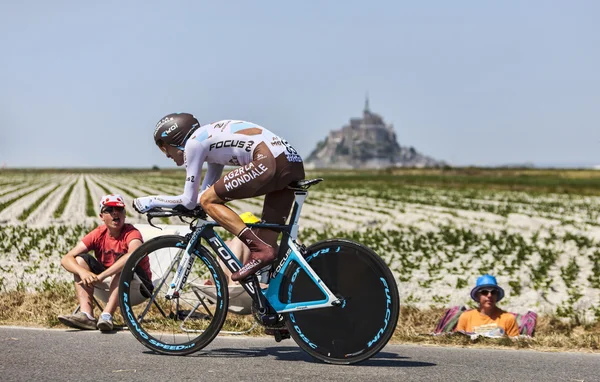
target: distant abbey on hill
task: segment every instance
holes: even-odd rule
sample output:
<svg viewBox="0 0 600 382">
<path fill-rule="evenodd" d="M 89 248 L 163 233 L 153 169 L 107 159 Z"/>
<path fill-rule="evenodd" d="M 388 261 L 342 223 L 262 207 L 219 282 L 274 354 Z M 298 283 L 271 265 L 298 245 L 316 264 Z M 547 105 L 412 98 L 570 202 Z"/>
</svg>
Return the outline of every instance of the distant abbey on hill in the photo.
<svg viewBox="0 0 600 382">
<path fill-rule="evenodd" d="M 446 163 L 421 154 L 412 147 L 404 147 L 399 145 L 392 124 L 386 125 L 381 116 L 370 111 L 367 97 L 362 118 L 351 118 L 349 124 L 343 126 L 341 130 L 332 130 L 324 140 L 320 141 L 305 161 L 306 169 L 317 168 L 360 169 L 398 167 L 440 167 L 445 165 Z"/>
</svg>

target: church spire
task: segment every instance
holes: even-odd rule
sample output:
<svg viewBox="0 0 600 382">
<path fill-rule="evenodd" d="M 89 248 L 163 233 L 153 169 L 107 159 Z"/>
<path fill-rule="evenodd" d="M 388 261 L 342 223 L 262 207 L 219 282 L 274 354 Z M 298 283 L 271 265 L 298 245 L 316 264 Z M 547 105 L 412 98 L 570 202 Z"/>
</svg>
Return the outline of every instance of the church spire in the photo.
<svg viewBox="0 0 600 382">
<path fill-rule="evenodd" d="M 370 113 L 369 106 L 369 98 L 368 93 L 367 91 L 365 101 L 364 112 L 365 114 Z"/>
</svg>

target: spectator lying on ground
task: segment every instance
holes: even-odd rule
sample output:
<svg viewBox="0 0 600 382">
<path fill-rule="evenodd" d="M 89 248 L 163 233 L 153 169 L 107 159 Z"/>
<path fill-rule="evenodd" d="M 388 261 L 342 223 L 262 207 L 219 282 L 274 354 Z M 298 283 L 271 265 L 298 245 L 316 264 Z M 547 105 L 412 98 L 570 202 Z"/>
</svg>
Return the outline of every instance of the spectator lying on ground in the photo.
<svg viewBox="0 0 600 382">
<path fill-rule="evenodd" d="M 100 201 L 100 218 L 104 223 L 89 233 L 72 249 L 62 258 L 61 265 L 74 275 L 76 295 L 80 306 L 80 313 L 74 314 L 57 316 L 60 322 L 70 327 L 93 330 L 97 328 L 103 331 L 109 331 L 113 329 L 113 323 L 112 316 L 118 305 L 118 287 L 120 273 L 129 255 L 136 249 L 142 245 L 142 235 L 132 224 L 125 224 L 126 213 L 124 201 L 121 195 L 116 194 L 104 195 Z M 95 288 L 103 289 L 107 287 L 108 293 L 106 305 L 98 321 L 93 317 L 93 299 Z M 148 289 L 152 290 L 150 264 L 146 257 L 140 264 L 136 272 L 141 281 Z M 132 300 L 138 298 L 132 293 Z M 93 250 L 95 257 L 88 253 Z"/>
<path fill-rule="evenodd" d="M 459 319 L 456 331 L 461 331 L 469 333 L 474 333 L 490 337 L 497 337 L 506 335 L 510 337 L 515 337 L 519 335 L 519 330 L 514 315 L 501 309 L 496 305 L 504 296 L 504 290 L 497 285 L 496 277 L 486 274 L 478 278 L 475 286 L 470 293 L 472 299 L 480 304 L 478 308 L 462 313 Z"/>
</svg>

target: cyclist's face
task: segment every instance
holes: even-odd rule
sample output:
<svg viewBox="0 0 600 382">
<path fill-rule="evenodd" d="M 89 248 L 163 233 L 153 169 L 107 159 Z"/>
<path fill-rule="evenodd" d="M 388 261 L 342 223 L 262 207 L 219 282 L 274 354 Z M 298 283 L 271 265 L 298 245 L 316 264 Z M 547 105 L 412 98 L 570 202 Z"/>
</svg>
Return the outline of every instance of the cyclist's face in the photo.
<svg viewBox="0 0 600 382">
<path fill-rule="evenodd" d="M 177 164 L 175 165 L 180 166 L 184 164 L 184 158 L 183 151 L 175 147 L 168 145 L 161 145 L 160 148 L 167 158 L 170 158 Z"/>
</svg>

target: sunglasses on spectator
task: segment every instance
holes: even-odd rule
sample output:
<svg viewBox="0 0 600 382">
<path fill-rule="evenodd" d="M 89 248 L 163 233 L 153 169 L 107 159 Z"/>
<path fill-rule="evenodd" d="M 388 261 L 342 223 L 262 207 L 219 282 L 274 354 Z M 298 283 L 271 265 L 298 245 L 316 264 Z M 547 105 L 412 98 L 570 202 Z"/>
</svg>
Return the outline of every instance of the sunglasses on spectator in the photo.
<svg viewBox="0 0 600 382">
<path fill-rule="evenodd" d="M 494 289 L 490 290 L 482 289 L 484 290 L 479 291 L 480 294 L 484 296 L 487 296 L 489 294 L 493 296 L 496 296 L 498 293 L 498 291 Z"/>
<path fill-rule="evenodd" d="M 106 213 L 110 214 L 114 212 L 112 211 L 122 212 L 124 211 L 124 207 L 115 207 L 109 206 L 111 207 L 107 207 L 102 210 L 102 213 Z"/>
</svg>

